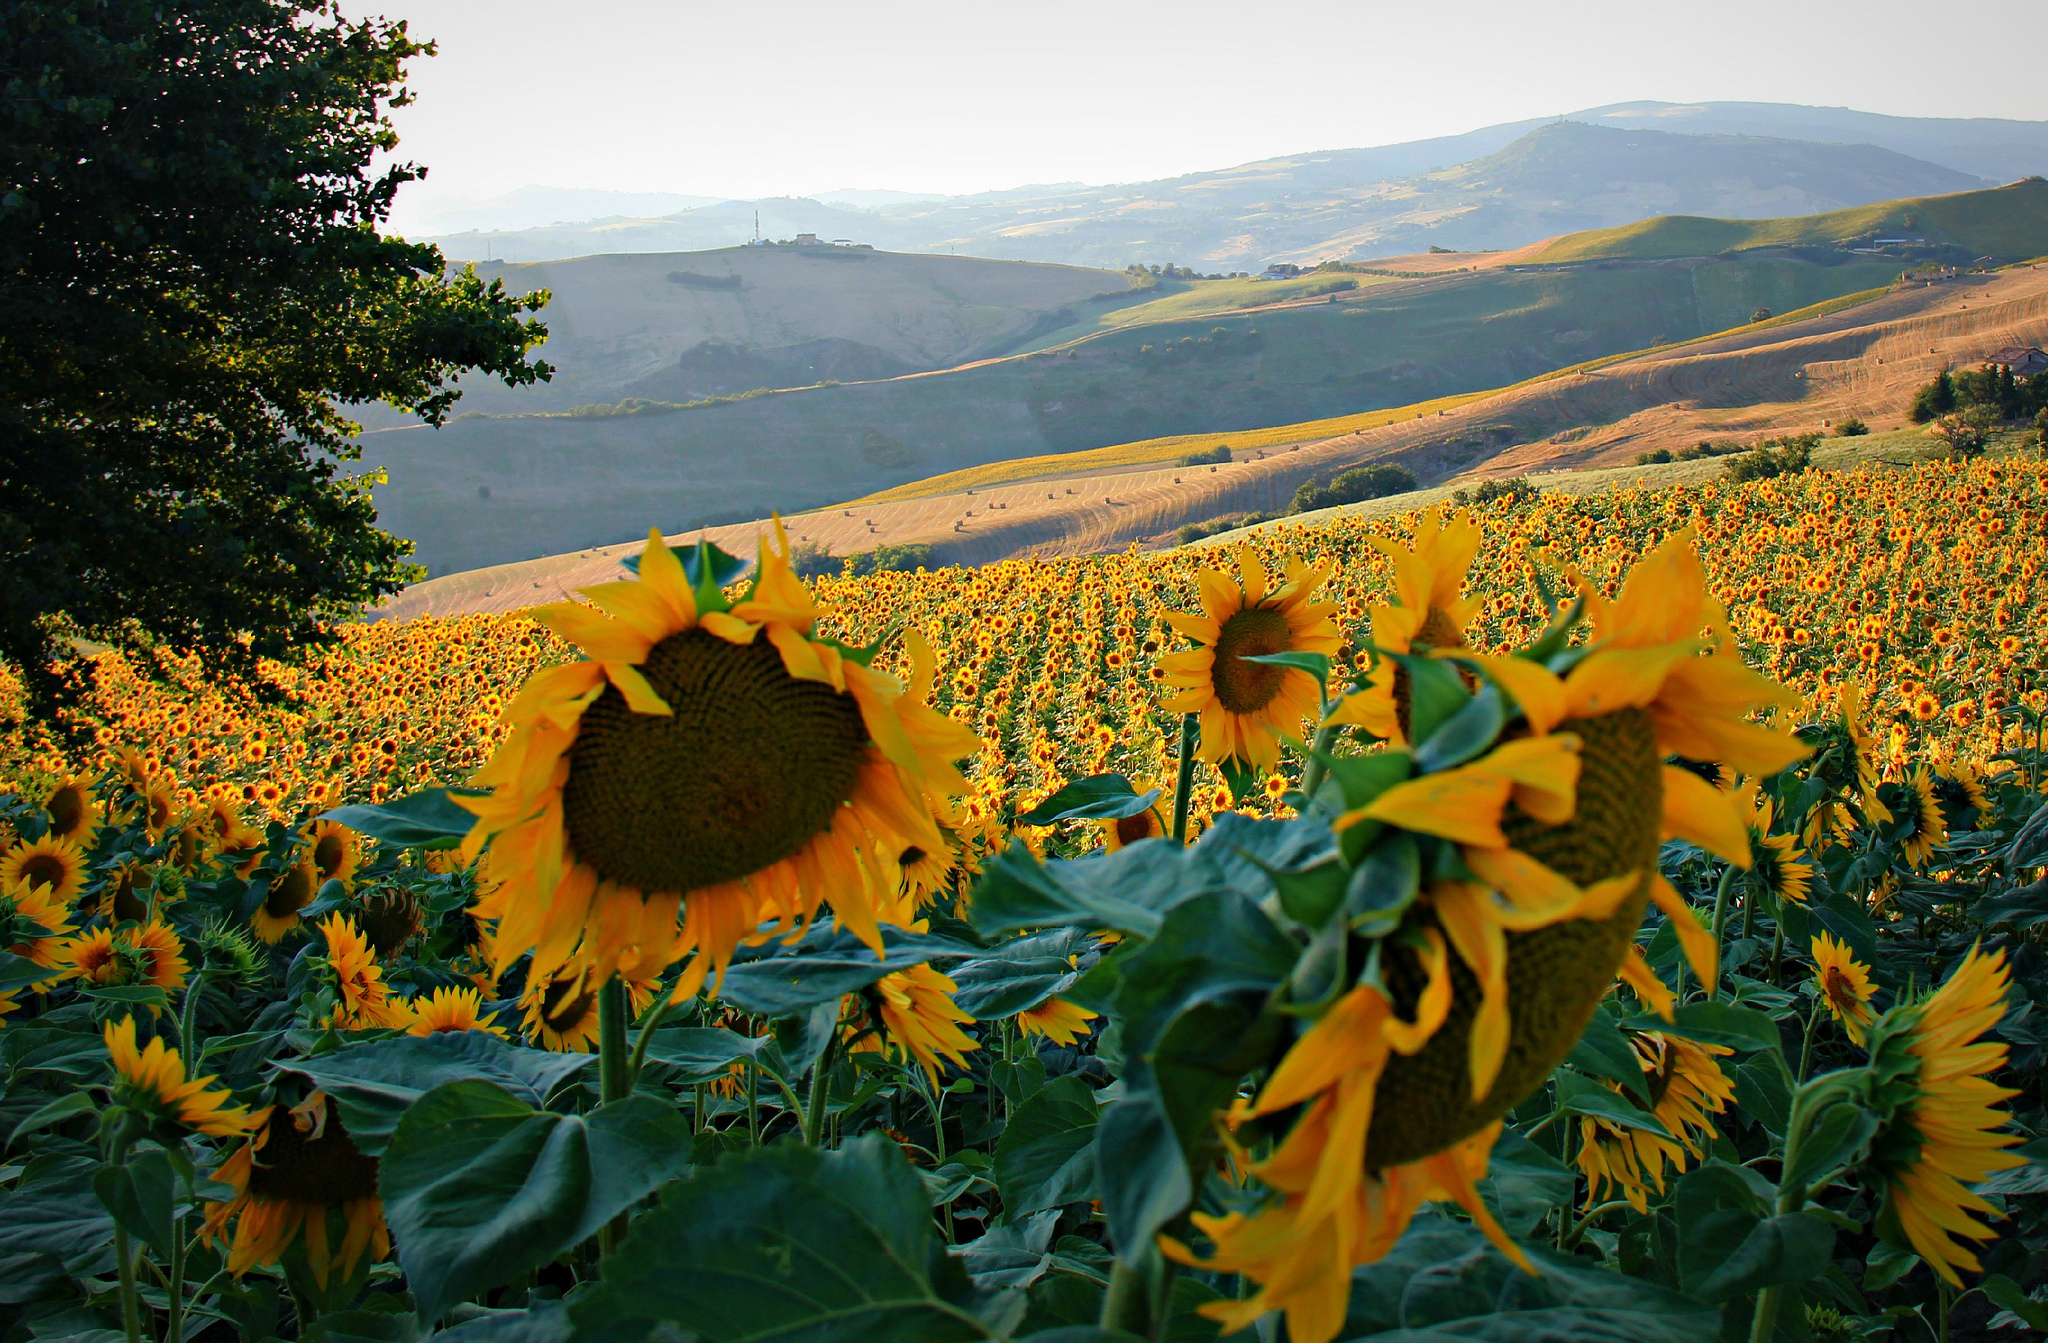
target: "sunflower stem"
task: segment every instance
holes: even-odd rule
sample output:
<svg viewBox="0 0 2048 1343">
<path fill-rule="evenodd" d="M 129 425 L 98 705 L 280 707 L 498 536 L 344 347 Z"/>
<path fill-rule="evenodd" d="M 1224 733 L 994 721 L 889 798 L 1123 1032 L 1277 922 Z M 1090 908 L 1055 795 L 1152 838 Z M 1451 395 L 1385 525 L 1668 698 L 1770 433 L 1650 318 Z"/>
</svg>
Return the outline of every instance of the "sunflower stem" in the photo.
<svg viewBox="0 0 2048 1343">
<path fill-rule="evenodd" d="M 598 997 L 599 1021 L 599 1065 L 601 1102 L 607 1104 L 624 1098 L 634 1085 L 629 1070 L 630 1059 L 627 1041 L 627 1027 L 631 1009 L 626 982 L 614 973 L 600 989 Z M 631 1216 L 622 1212 L 599 1230 L 599 1254 L 601 1259 L 610 1255 L 624 1238 Z"/>
<path fill-rule="evenodd" d="M 184 1283 L 188 1245 L 182 1233 L 183 1226 L 174 1228 L 170 1277 L 167 1285 L 168 1319 L 164 1335 L 165 1343 L 182 1343 L 184 1308 Z"/>
<path fill-rule="evenodd" d="M 197 1037 L 197 1006 L 208 973 L 202 968 L 196 972 L 187 988 L 181 1007 L 178 1029 L 178 1043 L 184 1055 L 188 1076 L 197 1076 L 200 1061 Z"/>
<path fill-rule="evenodd" d="M 135 1270 L 135 1249 L 126 1230 L 116 1223 L 115 1237 L 123 1326 L 127 1343 L 141 1343 L 140 1303 Z"/>
<path fill-rule="evenodd" d="M 636 1086 L 654 1030 L 659 1026 L 675 1005 L 672 997 L 665 995 L 641 1023 L 632 1048 L 626 1071 L 626 1092 L 629 1093 Z M 602 1033 L 602 1016 L 599 1027 Z"/>
<path fill-rule="evenodd" d="M 1178 767 L 1174 799 L 1173 838 L 1176 844 L 1185 844 L 1189 815 L 1191 807 L 1196 745 L 1199 740 L 1199 716 L 1191 713 L 1183 716 L 1180 730 Z"/>
<path fill-rule="evenodd" d="M 821 1145 L 830 1081 L 830 1067 L 833 1051 L 833 1040 L 829 1035 L 811 1071 L 804 1131 L 806 1145 L 815 1148 Z"/>
<path fill-rule="evenodd" d="M 1783 909 L 1781 903 L 1774 921 L 1774 932 L 1771 956 L 1771 983 L 1775 986 L 1778 981 L 1784 941 L 1784 926 Z"/>
<path fill-rule="evenodd" d="M 1796 1081 L 1801 1084 L 1807 1080 L 1818 1024 L 1824 1003 L 1817 1001 L 1807 1019 Z"/>
<path fill-rule="evenodd" d="M 1304 766 L 1300 787 L 1305 801 L 1312 802 L 1324 778 L 1325 768 L 1322 761 L 1333 745 L 1342 725 L 1331 723 L 1325 723 L 1319 727 L 1312 741 L 1308 758 Z"/>
<path fill-rule="evenodd" d="M 750 1145 L 758 1148 L 760 1136 L 759 1113 L 759 1088 L 760 1068 L 757 1060 L 750 1059 L 747 1066 L 748 1085 L 747 1090 L 747 1110 Z"/>
<path fill-rule="evenodd" d="M 1819 1087 L 1802 1085 L 1795 1094 L 1786 1130 L 1786 1143 L 1781 1165 L 1781 1181 L 1777 1193 L 1774 1211 L 1779 1217 L 1802 1211 L 1807 1200 L 1806 1183 L 1788 1179 L 1799 1169 L 1802 1147 L 1816 1104 L 1829 1104 L 1839 1099 L 1839 1092 L 1823 1084 Z M 1751 1343 L 1770 1343 L 1776 1333 L 1776 1322 L 1782 1299 L 1782 1286 L 1771 1286 L 1761 1290 L 1757 1299 L 1750 1337 Z"/>
<path fill-rule="evenodd" d="M 1605 1202 L 1587 1211 L 1558 1242 L 1559 1252 L 1569 1252 L 1580 1240 L 1595 1220 L 1609 1212 L 1632 1206 L 1626 1199 Z"/>
<path fill-rule="evenodd" d="M 1725 953 L 1726 931 L 1729 903 L 1733 886 L 1739 870 L 1731 863 L 1722 874 L 1716 892 L 1713 920 L 1713 932 L 1716 943 L 1716 978 L 1714 983 L 1702 985 L 1708 1000 L 1715 1001 L 1719 994 L 1719 965 Z"/>
<path fill-rule="evenodd" d="M 1142 1267 L 1120 1256 L 1114 1261 L 1102 1310 L 1101 1323 L 1104 1329 L 1121 1329 L 1145 1339 L 1151 1337 L 1150 1283 Z"/>
</svg>

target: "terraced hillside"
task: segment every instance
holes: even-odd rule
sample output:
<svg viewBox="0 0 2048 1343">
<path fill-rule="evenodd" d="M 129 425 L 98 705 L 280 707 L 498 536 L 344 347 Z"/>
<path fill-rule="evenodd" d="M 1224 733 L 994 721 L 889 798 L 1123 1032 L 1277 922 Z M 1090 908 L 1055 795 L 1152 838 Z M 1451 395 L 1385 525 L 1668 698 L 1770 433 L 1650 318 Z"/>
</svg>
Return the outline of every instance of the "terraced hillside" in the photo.
<svg viewBox="0 0 2048 1343">
<path fill-rule="evenodd" d="M 1369 461 L 1405 462 L 1428 482 L 1618 467 L 1645 450 L 1684 447 L 1704 437 L 1745 441 L 1856 414 L 1883 430 L 1899 424 L 1911 392 L 1944 366 L 1970 366 L 2007 344 L 2048 344 L 2048 267 L 2022 266 L 1986 276 L 1905 289 L 1821 316 L 1742 330 L 1677 348 L 1658 350 L 1469 401 L 1462 406 L 1346 435 L 1311 426 L 1300 441 L 1243 451 L 1228 466 L 1110 470 L 824 510 L 788 519 L 791 535 L 845 554 L 885 544 L 932 544 L 937 562 L 978 563 L 1016 555 L 1093 553 L 1162 542 L 1181 524 L 1243 510 L 1281 508 L 1299 483 Z M 392 615 L 514 609 L 614 575 L 626 545 L 451 576 L 410 589 L 387 608 Z M 757 521 L 706 532 L 727 547 L 747 551 L 761 528 Z M 1652 479 L 1701 470 L 1695 463 L 1626 471 Z"/>
</svg>

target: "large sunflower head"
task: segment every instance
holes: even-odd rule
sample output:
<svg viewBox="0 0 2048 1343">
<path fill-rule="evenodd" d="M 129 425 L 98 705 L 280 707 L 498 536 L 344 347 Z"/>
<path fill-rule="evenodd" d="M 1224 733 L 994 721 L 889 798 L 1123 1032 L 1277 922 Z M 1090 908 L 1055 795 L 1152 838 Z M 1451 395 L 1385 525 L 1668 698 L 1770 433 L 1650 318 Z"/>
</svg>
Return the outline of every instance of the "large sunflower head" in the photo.
<svg viewBox="0 0 2048 1343">
<path fill-rule="evenodd" d="M 445 986 L 412 1000 L 413 1018 L 407 1029 L 409 1034 L 420 1036 L 451 1032 L 481 1031 L 506 1039 L 507 1031 L 482 1016 L 482 993 L 475 987 Z"/>
<path fill-rule="evenodd" d="M 116 1022 L 109 1020 L 104 1027 L 105 1045 L 118 1079 L 113 1090 L 114 1102 L 148 1118 L 151 1122 L 170 1124 L 213 1136 L 238 1136 L 252 1131 L 261 1120 L 243 1107 L 233 1105 L 232 1092 L 208 1088 L 213 1076 L 189 1079 L 177 1050 L 167 1048 L 161 1037 L 151 1039 L 147 1046 L 138 1049 L 136 1023 L 131 1015 Z"/>
<path fill-rule="evenodd" d="M 960 1029 L 961 1024 L 975 1019 L 957 1007 L 950 996 L 958 987 L 953 980 L 924 963 L 882 976 L 866 994 L 880 1026 L 880 1036 L 871 1035 L 862 1040 L 861 1047 L 878 1048 L 885 1042 L 904 1051 L 926 1070 L 936 1085 L 944 1057 L 965 1070 L 964 1053 L 980 1046 Z"/>
<path fill-rule="evenodd" d="M 405 1028 L 411 1024 L 412 1013 L 404 998 L 392 995 L 374 950 L 354 923 L 343 914 L 335 912 L 317 926 L 325 941 L 324 968 L 332 998 L 330 1013 L 321 1025 L 342 1030 Z"/>
<path fill-rule="evenodd" d="M 1201 613 L 1168 613 L 1167 622 L 1198 646 L 1160 659 L 1165 681 L 1182 692 L 1166 705 L 1169 712 L 1199 714 L 1201 730 L 1198 758 L 1217 764 L 1233 760 L 1264 773 L 1278 767 L 1281 740 L 1299 740 L 1303 723 L 1313 721 L 1320 712 L 1323 688 L 1309 672 L 1250 660 L 1286 651 L 1335 655 L 1343 641 L 1333 619 L 1335 606 L 1310 600 L 1331 572 L 1291 558 L 1284 583 L 1274 588 L 1254 548 L 1247 542 L 1237 546 L 1238 577 L 1223 569 L 1204 569 L 1198 577 Z"/>
<path fill-rule="evenodd" d="M 1814 964 L 1814 985 L 1821 999 L 1855 1044 L 1863 1045 L 1875 1014 L 1870 1004 L 1876 992 L 1867 967 L 1855 960 L 1849 948 L 1824 931 L 1811 939 L 1811 953 Z"/>
<path fill-rule="evenodd" d="M 677 984 L 678 996 L 695 993 L 764 919 L 806 922 L 829 896 L 833 915 L 878 949 L 877 919 L 896 907 L 903 851 L 944 847 L 934 815 L 945 798 L 967 791 L 953 762 L 976 753 L 979 739 L 868 666 L 873 650 L 855 650 L 813 634 L 818 609 L 790 567 L 787 538 L 777 521 L 746 598 L 732 604 L 718 586 L 723 556 L 703 546 L 694 582 L 677 554 L 652 532 L 633 580 L 586 589 L 593 606 L 569 603 L 540 608 L 535 617 L 581 649 L 587 659 L 544 669 L 529 679 L 503 717 L 511 733 L 474 780 L 492 795 L 462 801 L 479 816 L 464 846 L 469 857 L 489 842 L 489 875 L 501 884 L 478 906 L 481 916 L 497 919 L 497 967 L 531 950 L 535 981 L 593 973 L 597 983 L 627 964 L 695 956 Z M 920 633 L 905 634 L 916 680 L 928 683 L 932 656 Z"/>
<path fill-rule="evenodd" d="M 1666 1171 L 1681 1173 L 1703 1155 L 1702 1144 L 1720 1137 L 1709 1116 L 1724 1112 L 1734 1098 L 1733 1085 L 1714 1058 L 1733 1054 L 1731 1049 L 1652 1031 L 1632 1034 L 1631 1043 L 1643 1072 L 1654 1115 L 1672 1136 L 1668 1138 L 1598 1118 L 1582 1118 L 1578 1164 L 1588 1181 L 1585 1207 L 1590 1210 L 1601 1202 L 1610 1183 L 1640 1213 L 1646 1212 L 1650 1190 L 1664 1192 Z"/>
<path fill-rule="evenodd" d="M 1142 839 L 1164 837 L 1171 833 L 1166 807 L 1164 791 L 1161 797 L 1150 806 L 1132 816 L 1094 821 L 1102 836 L 1106 852 L 1115 852 Z M 1141 778 L 1132 782 L 1133 792 L 1140 796 L 1152 791 L 1156 785 L 1150 780 Z"/>
<path fill-rule="evenodd" d="M 1372 645 L 1381 654 L 1405 654 L 1466 647 L 1466 628 L 1481 602 L 1460 595 L 1481 540 L 1480 528 L 1465 511 L 1447 521 L 1447 509 L 1422 518 L 1410 548 L 1376 535 L 1367 539 L 1394 561 L 1395 604 L 1371 608 Z M 1406 741 L 1410 675 L 1396 659 L 1379 656 L 1365 686 L 1344 696 L 1329 718 L 1331 723 L 1356 725 L 1373 736 L 1398 745 Z"/>
<path fill-rule="evenodd" d="M 273 872 L 264 897 L 251 916 L 251 928 L 265 943 L 275 945 L 300 924 L 299 911 L 315 900 L 319 885 L 317 873 L 308 855 L 301 854 L 282 872 Z"/>
<path fill-rule="evenodd" d="M 1987 955 L 1974 947 L 1951 978 L 1923 1001 L 1893 1007 L 1870 1030 L 1874 1109 L 1889 1116 L 1871 1142 L 1868 1164 L 1885 1193 L 1878 1226 L 1905 1240 L 1943 1279 L 1960 1288 L 1959 1268 L 1979 1270 L 1977 1256 L 1957 1238 L 1984 1241 L 1996 1234 L 1980 1218 L 2004 1215 L 1970 1188 L 1997 1172 L 2026 1164 L 2023 1158 L 2005 1150 L 2023 1140 L 2018 1133 L 2000 1132 L 2011 1119 L 1998 1105 L 2018 1093 L 1990 1082 L 1985 1076 L 2005 1064 L 2007 1045 L 1977 1040 L 2003 1017 L 2008 980 L 2003 949 Z"/>
<path fill-rule="evenodd" d="M 337 1268 L 344 1280 L 352 1278 L 366 1251 L 380 1261 L 390 1254 L 390 1239 L 377 1189 L 378 1162 L 358 1148 L 322 1093 L 315 1091 L 296 1107 L 273 1106 L 250 1117 L 253 1133 L 211 1177 L 235 1190 L 232 1200 L 209 1205 L 202 1233 L 210 1245 L 228 1239 L 228 1223 L 234 1223 L 227 1256 L 227 1270 L 238 1277 L 254 1266 L 275 1264 L 302 1235 L 309 1265 L 320 1287 Z"/>
<path fill-rule="evenodd" d="M 37 840 L 17 842 L 0 860 L 0 886 L 19 882 L 48 891 L 52 899 L 61 904 L 69 904 L 84 888 L 88 866 L 84 849 L 70 840 L 47 835 Z"/>
<path fill-rule="evenodd" d="M 42 804 L 50 822 L 48 834 L 58 839 L 68 840 L 84 849 L 90 849 L 99 826 L 104 817 L 104 809 L 87 779 L 76 776 L 67 776 L 55 786 Z"/>
<path fill-rule="evenodd" d="M 189 967 L 179 935 L 168 925 L 157 919 L 147 923 L 98 928 L 64 943 L 56 952 L 56 963 L 67 977 L 76 977 L 98 986 L 154 986 L 169 992 L 183 988 Z M 152 1015 L 160 1015 L 161 1008 L 150 1007 Z"/>
<path fill-rule="evenodd" d="M 310 845 L 308 857 L 313 869 L 317 884 L 323 885 L 330 880 L 341 881 L 346 888 L 352 886 L 354 874 L 361 862 L 361 841 L 352 829 L 330 820 L 318 819 L 301 829 L 299 837 Z"/>
<path fill-rule="evenodd" d="M 1936 796 L 1933 772 L 1924 764 L 1917 767 L 1903 785 L 1906 796 L 1904 814 L 1907 820 L 1906 832 L 1898 841 L 1900 852 L 1912 870 L 1919 871 L 1927 865 L 1936 850 L 1948 841 L 1948 828 L 1943 810 Z"/>
<path fill-rule="evenodd" d="M 24 880 L 0 883 L 0 949 L 40 965 L 58 968 L 62 940 L 73 931 L 74 925 L 70 909 L 49 886 L 31 885 Z"/>
</svg>

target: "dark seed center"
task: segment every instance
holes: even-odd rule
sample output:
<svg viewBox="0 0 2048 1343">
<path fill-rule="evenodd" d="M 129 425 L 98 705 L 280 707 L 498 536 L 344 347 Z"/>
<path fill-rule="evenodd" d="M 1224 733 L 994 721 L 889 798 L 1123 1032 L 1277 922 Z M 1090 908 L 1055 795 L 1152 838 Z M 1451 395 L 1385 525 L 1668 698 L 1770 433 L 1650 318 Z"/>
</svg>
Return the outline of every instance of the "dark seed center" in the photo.
<svg viewBox="0 0 2048 1343">
<path fill-rule="evenodd" d="M 869 740 L 857 701 L 825 684 L 791 677 L 766 637 L 740 647 L 697 629 L 669 637 L 653 648 L 640 670 L 674 715 L 637 715 L 612 686 L 583 715 L 562 798 L 567 832 L 576 857 L 609 880 L 646 892 L 693 891 L 753 874 L 797 853 L 829 824 L 853 791 Z"/>
<path fill-rule="evenodd" d="M 1249 661 L 1245 659 L 1286 651 L 1291 647 L 1291 631 L 1283 612 L 1270 608 L 1248 608 L 1224 620 L 1215 647 L 1211 676 L 1217 698 L 1227 711 L 1240 715 L 1254 713 L 1268 705 L 1278 694 L 1287 669 Z"/>
<path fill-rule="evenodd" d="M 336 1110 L 330 1106 L 320 1136 L 300 1132 L 292 1116 L 281 1106 L 274 1110 L 267 1126 L 267 1141 L 254 1156 L 249 1182 L 250 1191 L 267 1197 L 315 1205 L 334 1204 L 377 1195 L 377 1161 L 361 1152 L 348 1135 Z"/>
</svg>

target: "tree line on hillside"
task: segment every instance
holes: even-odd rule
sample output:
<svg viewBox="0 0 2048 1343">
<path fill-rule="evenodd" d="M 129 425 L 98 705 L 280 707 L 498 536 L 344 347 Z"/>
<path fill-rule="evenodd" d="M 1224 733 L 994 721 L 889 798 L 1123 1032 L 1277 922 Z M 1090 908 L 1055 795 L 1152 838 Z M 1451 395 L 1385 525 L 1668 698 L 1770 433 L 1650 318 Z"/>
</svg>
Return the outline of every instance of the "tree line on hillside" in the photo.
<svg viewBox="0 0 2048 1343">
<path fill-rule="evenodd" d="M 1312 478 L 1301 483 L 1285 512 L 1273 513 L 1256 511 L 1225 515 L 1203 522 L 1184 525 L 1176 531 L 1176 540 L 1181 544 L 1284 517 L 1410 492 L 1420 488 L 1418 479 L 1409 468 L 1387 462 L 1349 469 L 1333 477 L 1327 484 Z"/>
<path fill-rule="evenodd" d="M 2048 374 L 2017 378 L 2009 366 L 1988 363 L 1976 370 L 1944 371 L 1916 391 L 1907 413 L 1910 421 L 1928 426 L 1927 432 L 1957 456 L 1970 457 L 1983 452 L 1993 431 L 2013 422 L 2031 420 L 2031 429 L 2022 446 L 2038 447 L 2048 435 Z"/>
</svg>

